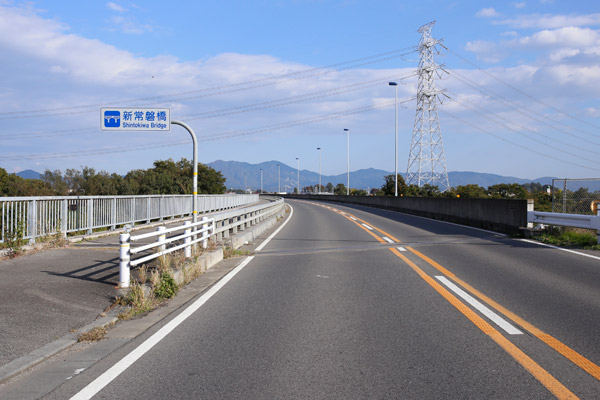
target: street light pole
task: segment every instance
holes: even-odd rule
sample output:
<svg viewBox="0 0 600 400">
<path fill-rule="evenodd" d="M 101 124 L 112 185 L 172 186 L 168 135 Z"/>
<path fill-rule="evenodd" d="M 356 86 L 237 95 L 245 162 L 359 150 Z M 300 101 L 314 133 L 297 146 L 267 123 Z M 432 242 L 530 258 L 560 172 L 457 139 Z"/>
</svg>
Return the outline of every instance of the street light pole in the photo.
<svg viewBox="0 0 600 400">
<path fill-rule="evenodd" d="M 395 195 L 397 198 L 398 194 L 398 164 L 397 160 L 398 156 L 397 141 L 398 141 L 397 132 L 397 126 L 398 128 L 397 119 L 397 89 L 398 85 L 397 82 L 389 82 L 389 85 L 395 87 L 395 104 L 394 102 L 395 108 L 395 145 L 394 149 L 395 157 Z"/>
<path fill-rule="evenodd" d="M 248 173 L 244 172 L 244 191 L 246 194 L 247 190 L 246 176 L 247 174 Z"/>
<path fill-rule="evenodd" d="M 297 194 L 300 194 L 300 189 L 299 172 L 299 159 L 298 157 L 296 158 L 297 162 Z"/>
<path fill-rule="evenodd" d="M 193 223 L 197 222 L 198 211 L 197 206 L 197 191 L 198 169 L 198 145 L 197 138 L 194 131 L 190 126 L 183 122 L 174 120 L 171 120 L 171 124 L 182 126 L 184 128 L 188 131 L 192 138 L 193 144 L 193 194 L 192 209 Z M 194 227 L 194 231 L 197 229 Z"/>
<path fill-rule="evenodd" d="M 276 164 L 278 165 L 278 193 L 281 193 L 280 180 L 280 164 Z"/>
<path fill-rule="evenodd" d="M 321 149 L 320 147 L 317 147 L 317 149 L 319 152 L 319 181 L 318 194 L 322 193 L 321 192 L 321 152 L 322 154 Z"/>
<path fill-rule="evenodd" d="M 347 134 L 347 195 L 349 195 L 349 187 L 350 189 L 349 180 L 349 129 L 345 128 L 344 127 L 344 130 Z"/>
<path fill-rule="evenodd" d="M 261 167 L 260 172 L 260 194 L 264 193 L 263 192 L 263 170 Z"/>
</svg>

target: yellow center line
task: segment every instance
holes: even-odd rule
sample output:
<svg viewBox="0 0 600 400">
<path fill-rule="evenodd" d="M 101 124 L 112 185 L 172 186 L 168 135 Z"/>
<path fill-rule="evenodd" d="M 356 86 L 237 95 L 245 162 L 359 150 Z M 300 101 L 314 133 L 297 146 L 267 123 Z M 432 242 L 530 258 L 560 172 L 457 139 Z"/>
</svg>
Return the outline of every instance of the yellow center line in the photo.
<svg viewBox="0 0 600 400">
<path fill-rule="evenodd" d="M 524 368 L 532 375 L 555 396 L 560 399 L 577 399 L 578 397 L 532 359 L 520 349 L 507 339 L 498 331 L 469 308 L 465 305 L 410 260 L 393 247 L 389 250 L 391 251 L 408 265 L 424 280 L 483 332 L 487 335 L 510 355 Z"/>
<path fill-rule="evenodd" d="M 600 381 L 600 367 L 585 357 L 558 340 L 550 335 L 546 333 L 496 302 L 456 276 L 433 260 L 416 250 L 407 246 L 407 249 L 434 267 L 471 293 L 528 331 L 556 351 Z"/>
<path fill-rule="evenodd" d="M 414 263 L 394 247 L 388 249 L 413 269 L 416 273 L 483 332 L 487 335 L 504 350 L 553 394 L 560 399 L 578 399 L 578 397 L 515 345 L 507 339 L 497 330 L 449 292 Z M 600 368 L 590 361 L 551 336 L 544 333 L 540 330 L 492 300 L 461 280 L 454 274 L 430 258 L 407 245 L 407 249 L 484 301 L 527 330 L 564 356 L 589 373 L 598 378 L 596 374 L 600 372 Z M 365 221 L 351 214 L 332 210 L 347 218 L 382 243 L 388 243 L 382 238 L 363 226 L 362 222 L 368 225 L 378 232 L 398 243 L 402 243 L 397 238 Z"/>
</svg>

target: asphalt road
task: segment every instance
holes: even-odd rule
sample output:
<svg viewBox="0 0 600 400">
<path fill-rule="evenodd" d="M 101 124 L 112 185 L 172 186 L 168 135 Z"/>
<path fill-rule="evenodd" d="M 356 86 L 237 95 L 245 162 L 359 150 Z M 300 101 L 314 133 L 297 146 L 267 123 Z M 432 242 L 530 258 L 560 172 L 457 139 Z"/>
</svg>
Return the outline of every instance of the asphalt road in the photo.
<svg viewBox="0 0 600 400">
<path fill-rule="evenodd" d="M 211 289 L 212 298 L 200 297 L 186 319 L 173 316 L 74 377 L 50 394 L 47 398 L 69 398 L 82 390 L 109 399 L 187 398 L 300 399 L 495 399 L 600 398 L 600 260 L 549 248 L 491 233 L 386 211 L 302 201 L 289 201 L 295 212 L 285 227 L 261 250 L 234 271 L 223 286 Z"/>
</svg>

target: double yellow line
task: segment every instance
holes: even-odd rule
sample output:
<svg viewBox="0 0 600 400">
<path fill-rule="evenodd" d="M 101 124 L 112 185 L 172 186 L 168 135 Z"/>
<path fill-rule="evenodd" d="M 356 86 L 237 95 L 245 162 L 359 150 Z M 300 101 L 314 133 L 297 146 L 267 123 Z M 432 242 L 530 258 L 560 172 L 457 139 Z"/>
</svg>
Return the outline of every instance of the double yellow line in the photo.
<svg viewBox="0 0 600 400">
<path fill-rule="evenodd" d="M 577 399 L 578 397 L 515 345 L 503 336 L 500 332 L 478 315 L 431 277 L 395 247 L 390 247 L 390 251 L 405 262 L 409 266 L 426 282 L 464 315 L 476 326 L 487 335 L 510 355 L 552 393 L 559 399 Z M 487 304 L 526 330 L 579 367 L 598 380 L 600 380 L 600 367 L 563 343 L 533 325 L 488 297 L 460 279 L 454 274 L 435 261 L 410 246 L 403 247 L 420 258 Z M 391 244 L 372 231 L 376 231 L 398 244 L 402 243 L 396 237 L 355 216 L 332 207 L 325 206 L 318 204 L 335 212 L 345 217 L 367 232 L 381 243 Z M 364 226 L 370 226 L 373 230 Z"/>
</svg>

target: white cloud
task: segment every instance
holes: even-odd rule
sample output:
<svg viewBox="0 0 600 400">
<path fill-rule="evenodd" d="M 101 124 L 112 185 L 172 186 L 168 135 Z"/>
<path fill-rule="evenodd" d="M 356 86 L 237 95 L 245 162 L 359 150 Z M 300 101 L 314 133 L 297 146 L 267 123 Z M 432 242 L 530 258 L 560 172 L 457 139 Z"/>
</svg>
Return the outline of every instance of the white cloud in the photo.
<svg viewBox="0 0 600 400">
<path fill-rule="evenodd" d="M 123 33 L 130 34 L 134 34 L 138 35 L 153 31 L 153 27 L 148 24 L 142 24 L 133 18 L 121 16 L 117 15 L 112 17 L 108 20 L 110 26 L 108 30 L 115 31 L 119 31 Z"/>
<path fill-rule="evenodd" d="M 122 13 L 127 11 L 124 7 L 116 3 L 112 2 L 108 2 L 106 5 L 109 9 L 114 11 Z"/>
<path fill-rule="evenodd" d="M 487 18 L 492 17 L 496 17 L 500 15 L 493 7 L 489 7 L 491 8 L 485 8 L 478 11 L 475 15 L 478 17 L 485 17 Z"/>
<path fill-rule="evenodd" d="M 525 2 L 516 2 L 512 3 L 513 6 L 518 9 L 523 8 L 527 5 L 526 4 Z"/>
<path fill-rule="evenodd" d="M 465 50 L 475 53 L 479 59 L 489 63 L 495 63 L 500 61 L 505 58 L 505 51 L 499 46 L 493 42 L 481 40 L 478 40 L 467 42 L 465 46 Z"/>
<path fill-rule="evenodd" d="M 522 15 L 515 18 L 501 20 L 493 22 L 496 24 L 507 25 L 519 29 L 530 29 L 534 28 L 541 29 L 554 29 L 563 27 L 600 26 L 600 13 L 592 13 L 594 14 L 578 15 L 573 14 L 569 15 L 535 14 Z"/>
<path fill-rule="evenodd" d="M 581 48 L 596 45 L 600 43 L 600 32 L 588 28 L 568 27 L 551 30 L 543 30 L 532 35 L 517 39 L 516 40 L 520 45 L 527 46 L 540 46 L 553 47 L 564 46 L 577 48 Z"/>
</svg>

